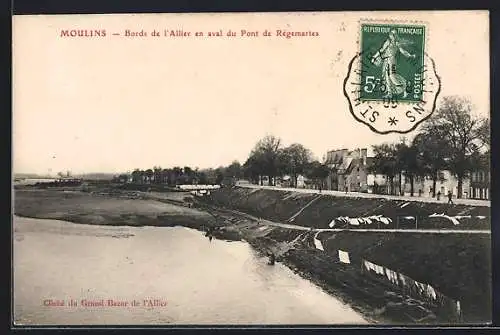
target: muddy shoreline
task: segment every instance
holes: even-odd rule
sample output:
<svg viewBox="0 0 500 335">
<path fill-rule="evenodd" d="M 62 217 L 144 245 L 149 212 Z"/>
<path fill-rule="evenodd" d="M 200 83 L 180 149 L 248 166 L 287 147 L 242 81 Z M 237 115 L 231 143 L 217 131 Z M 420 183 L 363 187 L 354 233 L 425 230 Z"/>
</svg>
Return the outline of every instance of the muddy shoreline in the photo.
<svg viewBox="0 0 500 335">
<path fill-rule="evenodd" d="M 457 323 L 446 316 L 440 315 L 420 301 L 410 301 L 391 286 L 379 283 L 368 277 L 360 275 L 357 268 L 341 264 L 327 253 L 322 253 L 311 246 L 313 233 L 268 226 L 256 220 L 217 208 L 208 203 L 187 201 L 178 195 L 172 198 L 162 195 L 153 195 L 142 193 L 112 192 L 96 192 L 92 193 L 57 190 L 17 190 L 15 200 L 15 215 L 43 219 L 55 219 L 78 223 L 123 226 L 183 226 L 203 231 L 210 227 L 215 238 L 229 241 L 244 240 L 263 255 L 271 252 L 277 255 L 277 261 L 281 262 L 303 277 L 313 282 L 357 311 L 372 323 L 391 324 L 444 324 Z M 136 210 L 125 209 L 117 210 L 120 201 L 132 201 L 139 206 Z M 153 203 L 164 204 L 168 207 L 153 211 L 144 210 L 140 208 Z M 110 202 L 108 208 L 100 204 Z"/>
</svg>

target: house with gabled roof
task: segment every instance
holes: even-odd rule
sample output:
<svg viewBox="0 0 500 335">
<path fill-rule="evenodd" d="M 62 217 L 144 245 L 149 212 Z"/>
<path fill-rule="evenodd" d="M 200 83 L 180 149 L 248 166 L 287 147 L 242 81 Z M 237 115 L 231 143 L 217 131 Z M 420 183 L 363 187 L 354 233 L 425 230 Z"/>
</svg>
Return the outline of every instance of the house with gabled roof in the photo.
<svg viewBox="0 0 500 335">
<path fill-rule="evenodd" d="M 365 148 L 349 151 L 348 149 L 332 150 L 327 153 L 326 158 L 326 163 L 330 170 L 330 174 L 327 179 L 327 185 L 328 189 L 332 190 L 352 192 L 385 193 L 387 181 L 384 175 L 376 175 L 370 172 L 370 167 L 373 162 L 373 157 L 368 157 L 368 150 Z"/>
</svg>

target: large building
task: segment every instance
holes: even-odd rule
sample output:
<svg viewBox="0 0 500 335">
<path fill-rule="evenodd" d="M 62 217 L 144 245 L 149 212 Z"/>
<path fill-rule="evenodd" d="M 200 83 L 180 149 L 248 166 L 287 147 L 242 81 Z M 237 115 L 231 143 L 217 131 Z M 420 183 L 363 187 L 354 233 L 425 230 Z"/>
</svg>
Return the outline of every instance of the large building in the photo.
<svg viewBox="0 0 500 335">
<path fill-rule="evenodd" d="M 372 157 L 368 157 L 368 150 L 365 148 L 349 151 L 348 149 L 332 150 L 326 153 L 326 163 L 330 170 L 330 174 L 327 178 L 327 188 L 330 190 L 334 190 L 352 192 L 373 192 L 376 184 L 376 180 L 379 180 L 381 176 L 375 175 L 370 172 L 369 167 L 372 163 Z"/>
<path fill-rule="evenodd" d="M 327 189 L 332 190 L 354 192 L 362 192 L 382 194 L 400 194 L 400 177 L 401 179 L 401 193 L 405 195 L 410 195 L 411 189 L 409 178 L 405 178 L 404 173 L 397 175 L 393 178 L 392 187 L 388 177 L 381 174 L 376 174 L 370 171 L 370 167 L 373 162 L 373 157 L 368 157 L 368 150 L 365 148 L 350 151 L 346 149 L 332 150 L 327 152 L 326 159 L 326 163 L 330 170 L 330 174 L 327 178 Z M 485 199 L 489 198 L 489 175 L 481 171 L 471 175 L 473 179 L 472 184 L 468 178 L 463 179 L 462 192 L 462 198 L 471 198 Z M 444 199 L 450 190 L 455 198 L 458 196 L 458 181 L 454 175 L 449 171 L 440 171 L 438 180 L 436 184 L 436 193 L 440 192 Z M 432 189 L 433 185 L 432 179 L 428 177 L 422 178 L 415 177 L 414 182 L 414 196 L 432 197 L 433 193 Z"/>
<path fill-rule="evenodd" d="M 450 190 L 455 198 L 458 196 L 458 180 L 449 170 L 439 171 L 438 179 L 436 183 L 436 195 L 439 191 L 444 199 Z M 433 182 L 431 177 L 416 177 L 414 181 L 414 196 L 432 197 L 433 193 Z M 469 178 L 464 178 L 462 188 L 462 198 L 470 198 L 470 182 Z M 411 187 L 409 179 L 404 177 L 403 174 L 402 181 L 404 186 L 403 191 L 405 194 L 409 195 L 411 191 Z"/>
<path fill-rule="evenodd" d="M 471 173 L 471 177 L 469 191 L 470 197 L 476 199 L 481 199 L 490 200 L 490 172 L 485 170 L 479 170 Z"/>
</svg>

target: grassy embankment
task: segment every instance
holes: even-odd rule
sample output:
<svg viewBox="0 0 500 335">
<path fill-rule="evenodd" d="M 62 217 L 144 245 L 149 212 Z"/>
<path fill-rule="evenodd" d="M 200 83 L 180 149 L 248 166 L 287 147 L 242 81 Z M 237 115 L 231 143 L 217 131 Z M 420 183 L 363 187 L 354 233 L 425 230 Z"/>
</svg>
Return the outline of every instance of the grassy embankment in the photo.
<svg viewBox="0 0 500 335">
<path fill-rule="evenodd" d="M 200 229 L 206 226 L 220 226 L 219 236 L 228 239 L 244 238 L 260 251 L 272 250 L 278 254 L 280 260 L 342 299 L 364 314 L 376 320 L 394 323 L 425 322 L 452 322 L 447 315 L 440 315 L 440 311 L 405 296 L 390 284 L 378 281 L 360 273 L 359 260 L 363 258 L 403 273 L 419 281 L 430 284 L 443 293 L 462 302 L 464 322 L 485 322 L 491 318 L 491 306 L 489 302 L 491 270 L 489 262 L 489 239 L 479 235 L 458 236 L 454 234 L 446 235 L 393 234 L 342 232 L 338 233 L 324 232 L 317 237 L 323 242 L 326 252 L 315 249 L 312 240 L 314 233 L 266 226 L 238 216 L 212 210 L 210 215 L 206 211 L 172 205 L 184 203 L 186 193 L 156 193 L 128 192 L 114 188 L 104 189 L 100 187 L 86 192 L 64 192 L 60 190 L 17 190 L 15 196 L 15 213 L 22 216 L 67 220 L 72 222 L 93 224 L 170 226 L 177 225 Z M 285 221 L 311 200 L 304 195 L 292 194 L 285 195 L 275 191 L 242 190 L 238 188 L 213 192 L 207 203 L 227 208 L 232 208 L 277 221 Z M 317 218 L 321 219 L 322 225 L 330 223 L 331 218 L 326 218 L 320 209 L 311 205 L 308 211 L 304 210 L 292 223 L 318 227 Z M 339 263 L 337 249 L 350 251 L 352 265 Z M 360 204 L 352 203 L 350 208 L 354 212 Z M 483 214 L 484 209 L 469 209 Z M 313 203 L 321 205 L 322 198 Z M 323 206 L 328 210 L 335 206 Z M 369 202 L 373 199 L 363 199 Z"/>
<path fill-rule="evenodd" d="M 368 217 L 372 215 L 382 215 L 391 219 L 391 223 L 387 225 L 381 224 L 380 228 L 389 229 L 393 228 L 406 229 L 415 229 L 415 221 L 404 218 L 410 216 L 417 217 L 418 229 L 483 229 L 490 230 L 490 208 L 486 207 L 462 205 L 449 205 L 445 203 L 434 203 L 399 201 L 389 200 L 381 198 L 338 197 L 327 195 L 241 188 L 226 188 L 212 194 L 211 200 L 215 204 L 220 204 L 227 208 L 231 208 L 274 221 L 283 222 L 287 221 L 302 208 L 310 202 L 313 202 L 293 219 L 293 224 L 309 227 L 320 228 L 329 228 L 329 224 L 334 218 L 343 217 Z M 428 217 L 434 213 L 452 216 L 461 215 L 460 224 L 455 226 L 450 220 L 439 217 Z M 359 227 L 374 229 L 379 226 L 373 225 Z"/>
<path fill-rule="evenodd" d="M 340 232 L 321 232 L 318 237 L 326 251 L 300 252 L 296 249 L 289 252 L 287 257 L 291 263 L 302 265 L 301 270 L 336 287 L 351 286 L 350 293 L 358 292 L 361 300 L 364 288 L 354 289 L 360 276 L 345 276 L 344 272 L 351 267 L 358 272 L 364 259 L 404 274 L 420 282 L 429 284 L 447 296 L 461 303 L 463 322 L 472 323 L 482 323 L 491 321 L 491 234 L 470 234 L 388 233 L 344 231 Z M 397 216 L 418 216 L 418 229 L 490 229 L 490 208 L 473 206 L 410 202 L 401 208 L 405 201 L 327 196 L 322 196 L 310 203 L 317 195 L 269 190 L 260 190 L 240 188 L 230 188 L 213 193 L 207 201 L 217 206 L 234 209 L 266 219 L 284 223 L 306 205 L 311 204 L 297 215 L 291 223 L 298 225 L 319 228 L 327 228 L 332 219 L 340 216 L 359 217 L 367 217 L 373 215 L 381 215 L 391 218 L 393 222 L 379 228 L 396 228 L 396 221 L 399 228 L 415 229 L 414 222 L 406 223 Z M 444 213 L 451 216 L 459 215 L 472 217 L 459 220 L 462 224 L 455 226 L 448 220 L 441 218 L 427 218 L 434 213 Z M 338 249 L 349 252 L 352 265 L 339 264 Z M 312 233 L 309 233 L 309 247 L 314 248 Z M 362 228 L 378 228 L 374 224 Z"/>
</svg>

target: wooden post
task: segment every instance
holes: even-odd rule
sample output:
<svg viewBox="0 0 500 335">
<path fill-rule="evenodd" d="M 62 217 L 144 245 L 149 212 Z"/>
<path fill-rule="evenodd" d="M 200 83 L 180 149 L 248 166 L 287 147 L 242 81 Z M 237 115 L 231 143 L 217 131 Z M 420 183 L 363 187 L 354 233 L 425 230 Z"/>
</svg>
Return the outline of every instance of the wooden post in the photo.
<svg viewBox="0 0 500 335">
<path fill-rule="evenodd" d="M 396 222 L 396 229 L 398 229 L 399 225 L 399 216 L 397 216 L 396 219 L 397 219 Z"/>
<path fill-rule="evenodd" d="M 415 217 L 415 221 L 416 229 L 418 229 L 418 216 L 416 215 Z"/>
</svg>

